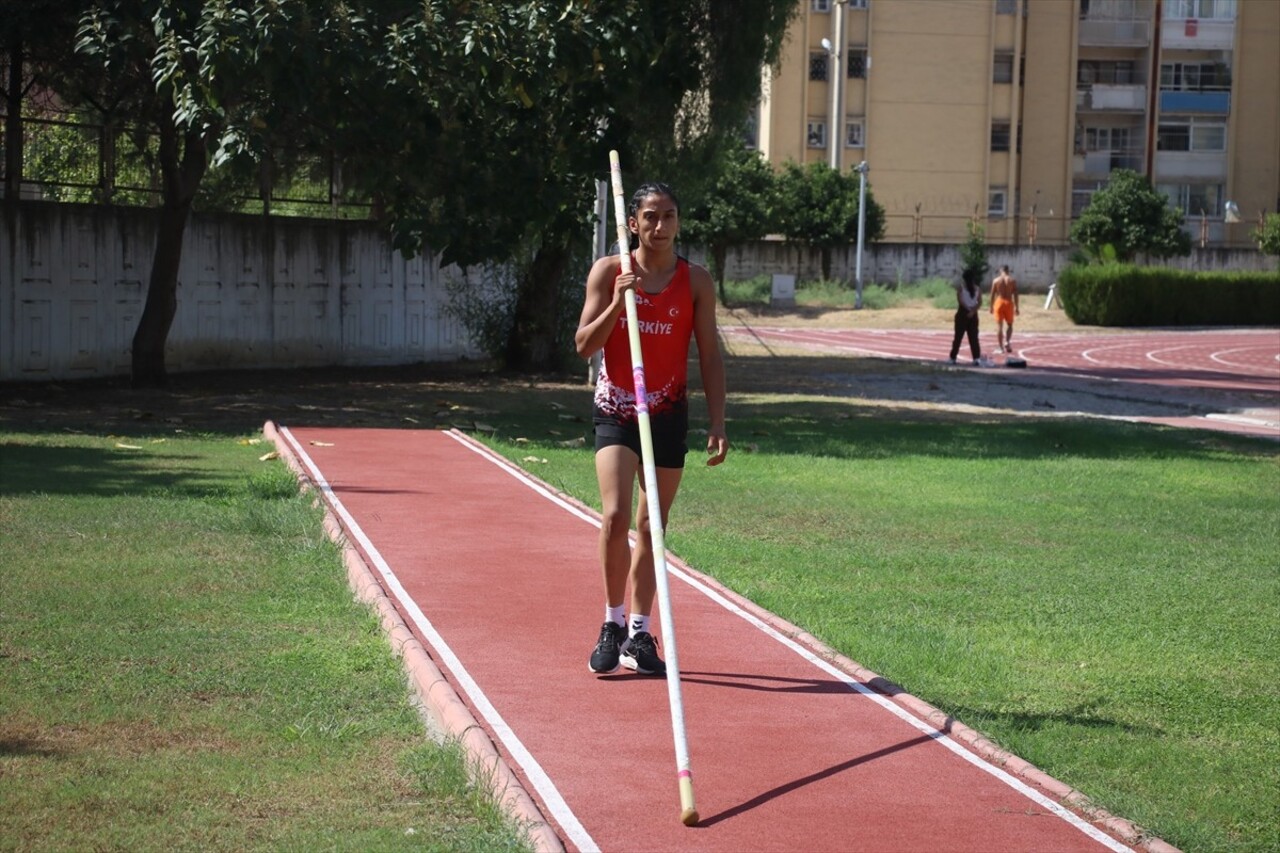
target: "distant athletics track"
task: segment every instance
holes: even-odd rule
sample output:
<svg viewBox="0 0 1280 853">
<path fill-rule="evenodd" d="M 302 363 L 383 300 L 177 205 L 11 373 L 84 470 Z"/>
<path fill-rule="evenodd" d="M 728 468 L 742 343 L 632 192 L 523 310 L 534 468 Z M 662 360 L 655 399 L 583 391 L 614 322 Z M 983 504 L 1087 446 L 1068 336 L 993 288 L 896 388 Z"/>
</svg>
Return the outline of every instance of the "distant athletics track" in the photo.
<svg viewBox="0 0 1280 853">
<path fill-rule="evenodd" d="M 1015 325 L 1014 354 L 1027 360 L 1027 370 L 1004 370 L 1002 356 L 995 356 L 995 367 L 1006 381 L 1042 381 L 1056 377 L 1148 386 L 1182 392 L 1199 391 L 1210 395 L 1249 395 L 1260 412 L 1248 418 L 1227 416 L 1157 420 L 1172 425 L 1224 430 L 1280 438 L 1280 329 L 1218 330 L 1180 330 L 1067 333 L 1019 332 Z M 937 363 L 948 357 L 952 331 L 829 329 L 724 325 L 721 330 L 727 341 L 753 342 L 769 349 L 796 348 L 835 354 L 842 353 Z M 983 349 L 990 347 L 992 335 L 983 334 Z M 967 342 L 961 349 L 961 356 L 968 356 Z"/>
</svg>

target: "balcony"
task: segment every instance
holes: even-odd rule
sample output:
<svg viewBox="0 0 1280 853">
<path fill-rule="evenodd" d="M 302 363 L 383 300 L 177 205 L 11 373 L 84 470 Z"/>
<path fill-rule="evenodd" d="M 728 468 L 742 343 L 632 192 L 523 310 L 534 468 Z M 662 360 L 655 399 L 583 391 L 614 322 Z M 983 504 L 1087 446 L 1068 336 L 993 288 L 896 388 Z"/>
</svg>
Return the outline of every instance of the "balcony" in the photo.
<svg viewBox="0 0 1280 853">
<path fill-rule="evenodd" d="M 1079 46 L 1126 47 L 1143 47 L 1151 42 L 1152 26 L 1149 18 L 1118 19 L 1110 18 L 1085 18 L 1079 20 Z"/>
<path fill-rule="evenodd" d="M 1129 169 L 1140 172 L 1145 171 L 1144 149 L 1140 148 L 1118 149 L 1090 151 L 1075 155 L 1073 166 L 1073 177 L 1077 179 L 1089 179 L 1104 180 L 1116 169 Z"/>
<path fill-rule="evenodd" d="M 1084 111 L 1143 112 L 1146 108 L 1147 88 L 1144 84 L 1094 84 L 1077 88 L 1077 110 Z"/>
<path fill-rule="evenodd" d="M 1235 19 L 1196 19 L 1166 18 L 1161 25 L 1161 42 L 1164 50 L 1232 50 L 1234 46 Z"/>
<path fill-rule="evenodd" d="M 1230 110 L 1230 91 L 1211 91 L 1161 91 L 1159 95 L 1160 110 L 1162 114 L 1176 113 L 1183 114 L 1229 115 Z"/>
<path fill-rule="evenodd" d="M 1227 175 L 1227 155 L 1225 151 L 1196 152 L 1192 151 L 1156 151 L 1154 169 L 1158 181 L 1197 182 L 1225 182 Z"/>
</svg>

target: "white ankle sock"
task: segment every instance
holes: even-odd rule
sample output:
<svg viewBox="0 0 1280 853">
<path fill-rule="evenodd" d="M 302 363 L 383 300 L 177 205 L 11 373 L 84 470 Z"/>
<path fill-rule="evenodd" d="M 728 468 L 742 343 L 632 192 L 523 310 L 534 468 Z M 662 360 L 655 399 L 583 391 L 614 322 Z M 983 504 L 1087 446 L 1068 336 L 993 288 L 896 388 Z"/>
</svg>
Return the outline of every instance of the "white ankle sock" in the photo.
<svg viewBox="0 0 1280 853">
<path fill-rule="evenodd" d="M 638 633 L 649 631 L 650 615 L 632 614 L 629 625 L 629 637 L 633 637 Z"/>
<path fill-rule="evenodd" d="M 626 625 L 625 611 L 625 605 L 620 605 L 615 607 L 606 605 L 605 621 L 610 621 L 619 625 Z"/>
</svg>

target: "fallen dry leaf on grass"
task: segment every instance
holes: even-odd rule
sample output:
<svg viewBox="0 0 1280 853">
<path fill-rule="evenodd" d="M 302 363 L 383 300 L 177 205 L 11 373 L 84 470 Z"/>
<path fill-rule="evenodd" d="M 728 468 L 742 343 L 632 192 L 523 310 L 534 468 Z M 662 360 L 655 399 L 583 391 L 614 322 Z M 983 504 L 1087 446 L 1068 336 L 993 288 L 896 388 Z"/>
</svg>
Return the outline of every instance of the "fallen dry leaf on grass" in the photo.
<svg viewBox="0 0 1280 853">
<path fill-rule="evenodd" d="M 273 460 L 279 457 L 279 453 L 275 451 L 271 451 L 259 457 L 259 461 L 262 462 Z"/>
</svg>

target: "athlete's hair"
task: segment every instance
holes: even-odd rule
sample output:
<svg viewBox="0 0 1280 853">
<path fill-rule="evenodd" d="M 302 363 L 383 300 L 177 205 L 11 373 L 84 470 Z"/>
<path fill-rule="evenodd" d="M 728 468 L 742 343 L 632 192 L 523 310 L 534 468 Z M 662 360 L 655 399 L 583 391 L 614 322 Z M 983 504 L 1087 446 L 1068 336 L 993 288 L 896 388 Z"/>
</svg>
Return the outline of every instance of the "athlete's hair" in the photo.
<svg viewBox="0 0 1280 853">
<path fill-rule="evenodd" d="M 667 195 L 675 205 L 678 213 L 679 209 L 679 202 L 673 190 L 668 184 L 660 182 L 650 182 L 642 185 L 636 190 L 632 198 L 628 212 L 630 216 L 634 217 L 638 211 L 640 206 L 646 198 L 652 195 Z"/>
</svg>

